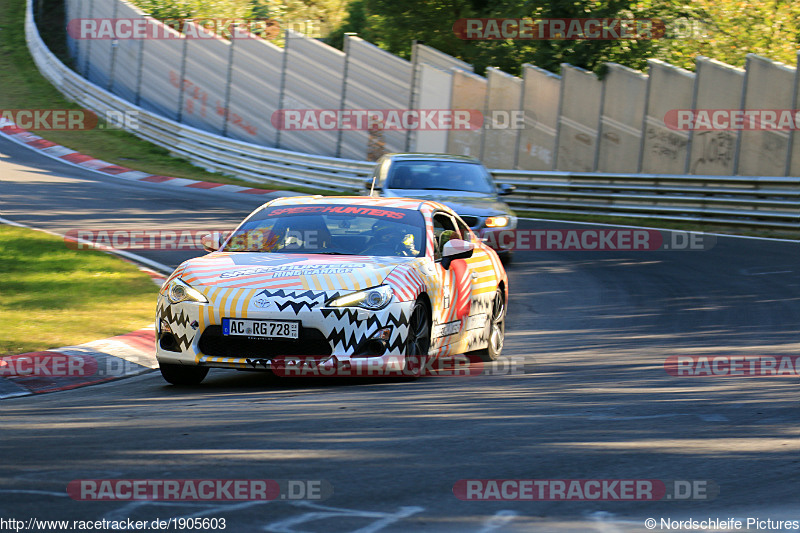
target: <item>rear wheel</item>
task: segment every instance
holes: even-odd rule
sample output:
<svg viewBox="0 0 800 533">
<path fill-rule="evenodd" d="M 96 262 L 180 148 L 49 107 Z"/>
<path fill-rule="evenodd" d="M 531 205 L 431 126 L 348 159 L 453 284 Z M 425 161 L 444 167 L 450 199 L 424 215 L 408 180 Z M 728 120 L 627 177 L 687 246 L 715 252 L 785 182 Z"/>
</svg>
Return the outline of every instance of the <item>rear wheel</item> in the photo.
<svg viewBox="0 0 800 533">
<path fill-rule="evenodd" d="M 499 288 L 495 291 L 495 296 L 490 317 L 488 345 L 486 349 L 477 351 L 484 361 L 494 361 L 498 359 L 502 352 L 504 344 L 504 336 L 505 318 L 506 310 L 504 292 Z"/>
<path fill-rule="evenodd" d="M 427 307 L 424 302 L 418 300 L 415 304 L 411 314 L 405 352 L 405 369 L 404 373 L 410 378 L 414 379 L 420 376 L 425 364 L 430 348 L 431 326 L 431 321 L 430 314 Z"/>
<path fill-rule="evenodd" d="M 202 382 L 208 373 L 209 367 L 193 366 L 186 366 L 177 364 L 159 363 L 160 369 L 162 375 L 166 381 L 174 385 L 196 385 Z"/>
</svg>

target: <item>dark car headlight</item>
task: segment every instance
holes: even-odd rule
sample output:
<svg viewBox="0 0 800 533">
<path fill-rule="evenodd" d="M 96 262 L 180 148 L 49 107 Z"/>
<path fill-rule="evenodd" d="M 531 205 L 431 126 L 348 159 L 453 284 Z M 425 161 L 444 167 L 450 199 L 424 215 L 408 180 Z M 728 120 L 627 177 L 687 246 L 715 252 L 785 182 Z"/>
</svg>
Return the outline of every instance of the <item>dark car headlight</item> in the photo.
<svg viewBox="0 0 800 533">
<path fill-rule="evenodd" d="M 387 306 L 393 298 L 393 290 L 387 284 L 376 287 L 356 292 L 333 299 L 327 303 L 327 307 L 359 307 L 371 310 L 378 310 Z"/>
</svg>

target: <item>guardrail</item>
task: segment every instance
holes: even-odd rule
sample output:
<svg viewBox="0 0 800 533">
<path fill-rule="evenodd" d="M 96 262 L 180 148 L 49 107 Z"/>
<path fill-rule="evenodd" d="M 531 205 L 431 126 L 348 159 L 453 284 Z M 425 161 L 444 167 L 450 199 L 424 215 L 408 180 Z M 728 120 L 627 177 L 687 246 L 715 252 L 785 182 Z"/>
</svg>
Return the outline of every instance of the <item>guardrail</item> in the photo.
<svg viewBox="0 0 800 533">
<path fill-rule="evenodd" d="M 515 185 L 518 190 L 505 200 L 514 208 L 545 213 L 599 215 L 685 221 L 697 221 L 756 228 L 762 227 L 800 229 L 800 177 L 767 177 L 592 173 L 492 170 L 499 183 Z M 66 97 L 102 116 L 112 113 L 138 113 L 139 128 L 133 133 L 203 168 L 255 182 L 274 182 L 340 191 L 359 191 L 371 171 L 374 163 L 312 155 L 271 148 L 234 140 L 178 123 L 143 109 L 89 82 L 59 61 L 44 44 L 34 23 L 32 0 L 27 0 L 26 37 L 28 47 L 39 70 Z"/>
<path fill-rule="evenodd" d="M 572 173 L 563 172 L 533 173 L 525 171 L 495 170 L 494 174 L 499 182 L 515 185 L 518 189 L 507 201 L 512 207 L 539 212 L 565 214 L 605 215 L 679 221 L 693 221 L 747 227 L 800 229 L 800 177 L 709 176 L 691 175 Z"/>
</svg>

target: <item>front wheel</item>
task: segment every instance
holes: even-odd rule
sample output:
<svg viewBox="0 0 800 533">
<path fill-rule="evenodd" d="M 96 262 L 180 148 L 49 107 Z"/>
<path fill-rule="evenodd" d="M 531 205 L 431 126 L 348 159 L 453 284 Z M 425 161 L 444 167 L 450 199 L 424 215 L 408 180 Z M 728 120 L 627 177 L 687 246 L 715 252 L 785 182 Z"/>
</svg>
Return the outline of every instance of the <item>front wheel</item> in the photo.
<svg viewBox="0 0 800 533">
<path fill-rule="evenodd" d="M 405 368 L 404 373 L 409 378 L 414 379 L 420 376 L 426 362 L 431 342 L 431 321 L 430 314 L 427 307 L 424 302 L 418 300 L 414 305 L 409 322 L 408 336 L 406 341 L 405 356 Z"/>
<path fill-rule="evenodd" d="M 166 381 L 174 385 L 185 386 L 200 384 L 208 373 L 209 368 L 200 366 L 186 366 L 177 364 L 159 363 L 160 370 L 163 377 Z"/>
<path fill-rule="evenodd" d="M 494 361 L 498 359 L 502 352 L 504 344 L 505 316 L 506 312 L 504 293 L 499 287 L 495 293 L 490 320 L 488 345 L 486 349 L 478 351 L 478 353 L 484 361 Z"/>
</svg>

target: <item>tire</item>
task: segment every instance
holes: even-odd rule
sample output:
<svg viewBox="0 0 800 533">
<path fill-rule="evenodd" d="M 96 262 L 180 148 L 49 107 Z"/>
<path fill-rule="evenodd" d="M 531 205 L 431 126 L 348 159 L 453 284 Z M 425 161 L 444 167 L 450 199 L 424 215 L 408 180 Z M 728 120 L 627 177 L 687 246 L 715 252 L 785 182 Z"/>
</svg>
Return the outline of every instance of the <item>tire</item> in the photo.
<svg viewBox="0 0 800 533">
<path fill-rule="evenodd" d="M 512 262 L 513 256 L 512 252 L 508 251 L 507 252 L 503 252 L 498 254 L 501 262 L 504 266 L 510 265 Z"/>
<path fill-rule="evenodd" d="M 423 301 L 417 300 L 412 310 L 409 322 L 408 336 L 406 340 L 405 353 L 405 365 L 404 374 L 408 378 L 413 380 L 421 376 L 431 344 L 431 317 L 427 307 Z"/>
<path fill-rule="evenodd" d="M 489 336 L 487 348 L 476 352 L 485 361 L 496 361 L 501 355 L 504 343 L 504 335 L 506 310 L 504 294 L 502 290 L 498 288 L 495 293 L 489 327 Z"/>
<path fill-rule="evenodd" d="M 186 366 L 177 364 L 159 363 L 160 370 L 163 377 L 166 381 L 174 385 L 183 386 L 197 385 L 201 383 L 208 373 L 209 368 L 200 366 Z"/>
</svg>

